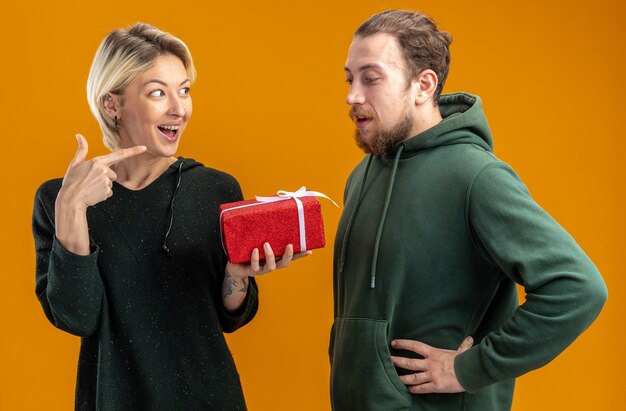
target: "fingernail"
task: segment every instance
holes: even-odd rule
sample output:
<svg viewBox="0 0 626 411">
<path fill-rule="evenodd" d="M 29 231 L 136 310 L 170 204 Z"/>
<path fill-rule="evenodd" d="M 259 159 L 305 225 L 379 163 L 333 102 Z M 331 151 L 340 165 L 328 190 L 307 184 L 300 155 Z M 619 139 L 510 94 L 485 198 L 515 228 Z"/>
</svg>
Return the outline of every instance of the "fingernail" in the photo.
<svg viewBox="0 0 626 411">
<path fill-rule="evenodd" d="M 398 344 L 396 342 L 394 339 L 391 343 L 391 346 L 394 347 Z"/>
</svg>

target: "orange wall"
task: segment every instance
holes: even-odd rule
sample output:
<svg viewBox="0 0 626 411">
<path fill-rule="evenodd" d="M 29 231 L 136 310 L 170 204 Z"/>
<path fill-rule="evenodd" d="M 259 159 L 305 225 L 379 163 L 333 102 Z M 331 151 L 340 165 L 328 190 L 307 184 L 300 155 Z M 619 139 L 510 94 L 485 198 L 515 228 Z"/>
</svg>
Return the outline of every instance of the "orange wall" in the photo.
<svg viewBox="0 0 626 411">
<path fill-rule="evenodd" d="M 145 20 L 179 36 L 190 45 L 200 75 L 193 91 L 194 115 L 179 152 L 237 176 L 247 197 L 305 185 L 341 201 L 345 178 L 362 154 L 353 146 L 351 125 L 347 116 L 343 66 L 352 31 L 368 16 L 385 8 L 422 8 L 453 34 L 451 73 L 445 91 L 468 91 L 482 95 L 496 141 L 496 153 L 518 171 L 537 200 L 570 231 L 601 269 L 611 293 L 606 307 L 594 326 L 549 366 L 519 379 L 513 410 L 614 410 L 623 400 L 625 356 L 620 341 L 624 340 L 625 284 L 621 261 L 626 227 L 624 194 L 626 134 L 615 122 L 624 117 L 625 9 L 623 1 L 558 1 L 532 0 L 520 2 L 385 1 L 247 2 L 235 1 L 185 3 L 156 0 L 132 7 L 129 1 L 112 1 L 65 7 L 49 2 L 13 1 L 2 7 L 0 112 L 4 117 L 4 150 L 0 249 L 2 265 L 0 281 L 0 410 L 69 410 L 72 406 L 78 339 L 53 328 L 45 318 L 34 295 L 34 256 L 30 222 L 34 190 L 43 180 L 62 175 L 75 150 L 74 133 L 81 132 L 90 140 L 91 155 L 104 154 L 95 120 L 90 116 L 85 97 L 86 76 L 97 45 L 111 28 Z M 283 271 L 260 278 L 261 310 L 253 323 L 228 338 L 238 364 L 250 410 L 329 410 L 327 344 L 332 318 L 331 246 Z M 332 244 L 340 211 L 324 204 L 328 244 Z"/>
</svg>

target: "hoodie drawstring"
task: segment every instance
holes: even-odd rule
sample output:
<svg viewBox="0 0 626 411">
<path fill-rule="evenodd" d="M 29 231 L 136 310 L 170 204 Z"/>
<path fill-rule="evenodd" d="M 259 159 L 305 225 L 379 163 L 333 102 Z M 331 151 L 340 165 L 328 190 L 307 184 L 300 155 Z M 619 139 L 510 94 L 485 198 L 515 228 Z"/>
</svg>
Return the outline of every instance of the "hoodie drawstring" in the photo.
<svg viewBox="0 0 626 411">
<path fill-rule="evenodd" d="M 343 273 L 347 243 L 355 216 L 360 205 L 364 194 L 364 189 L 369 170 L 373 157 L 372 155 L 369 155 L 362 180 L 359 190 L 356 203 L 349 220 L 346 229 L 342 244 L 340 259 L 339 269 L 339 273 Z"/>
<path fill-rule="evenodd" d="M 374 247 L 374 251 L 372 259 L 371 268 L 370 287 L 375 289 L 377 266 L 377 262 L 384 223 L 386 219 L 388 209 L 390 202 L 395 180 L 398 165 L 401 154 L 404 149 L 404 145 L 401 145 L 396 154 L 390 178 L 384 206 L 381 215 L 376 237 Z"/>
<path fill-rule="evenodd" d="M 181 161 L 178 168 L 178 176 L 176 185 L 170 202 L 169 209 L 170 218 L 168 227 L 163 241 L 162 248 L 169 257 L 173 257 L 172 253 L 167 245 L 167 240 L 171 230 L 173 224 L 174 212 L 174 203 L 176 195 L 181 183 L 183 162 Z"/>
</svg>

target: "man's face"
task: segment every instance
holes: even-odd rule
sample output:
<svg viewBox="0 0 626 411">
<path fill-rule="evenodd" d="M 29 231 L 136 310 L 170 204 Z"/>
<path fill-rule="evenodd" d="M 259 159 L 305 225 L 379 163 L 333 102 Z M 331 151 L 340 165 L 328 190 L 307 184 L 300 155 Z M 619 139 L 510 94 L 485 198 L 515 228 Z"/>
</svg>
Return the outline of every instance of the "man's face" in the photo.
<svg viewBox="0 0 626 411">
<path fill-rule="evenodd" d="M 356 124 L 356 132 L 355 136 L 358 146 L 366 152 L 377 155 L 384 154 L 391 146 L 410 137 L 415 120 L 413 95 L 415 95 L 417 83 L 406 83 L 406 63 L 397 40 L 389 34 L 381 33 L 365 37 L 355 37 L 350 47 L 345 67 L 346 81 L 351 85 L 346 100 L 351 107 L 350 116 Z"/>
</svg>

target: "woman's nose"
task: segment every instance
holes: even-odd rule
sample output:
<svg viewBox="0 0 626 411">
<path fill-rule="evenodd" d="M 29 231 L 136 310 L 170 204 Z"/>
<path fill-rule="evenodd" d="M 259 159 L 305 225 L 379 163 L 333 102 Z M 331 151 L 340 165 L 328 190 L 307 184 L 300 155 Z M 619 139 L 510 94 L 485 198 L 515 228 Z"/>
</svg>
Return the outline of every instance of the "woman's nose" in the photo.
<svg viewBox="0 0 626 411">
<path fill-rule="evenodd" d="M 176 116 L 180 117 L 184 117 L 186 113 L 185 107 L 179 97 L 173 97 L 171 101 L 170 114 Z"/>
</svg>

